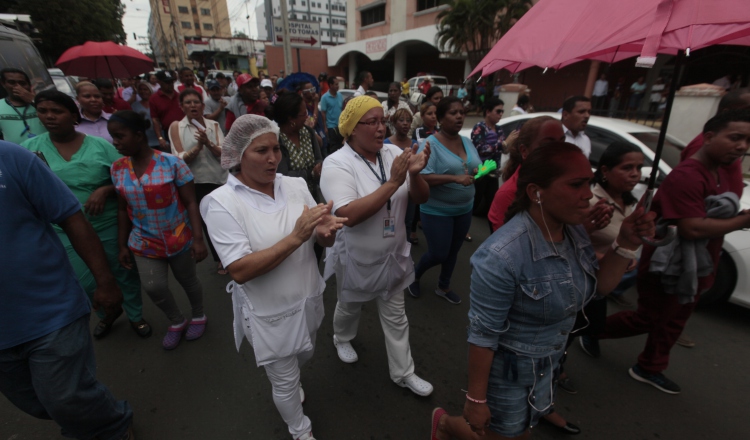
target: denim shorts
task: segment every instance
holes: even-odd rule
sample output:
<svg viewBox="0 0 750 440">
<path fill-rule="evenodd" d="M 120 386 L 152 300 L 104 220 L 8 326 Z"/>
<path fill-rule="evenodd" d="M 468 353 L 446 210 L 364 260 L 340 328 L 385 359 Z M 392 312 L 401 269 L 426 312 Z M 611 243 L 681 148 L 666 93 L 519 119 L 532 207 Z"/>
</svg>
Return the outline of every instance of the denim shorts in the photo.
<svg viewBox="0 0 750 440">
<path fill-rule="evenodd" d="M 488 404 L 491 414 L 490 430 L 503 436 L 510 437 L 519 436 L 536 425 L 540 417 L 553 411 L 554 389 L 559 371 L 562 352 L 549 357 L 535 358 L 519 355 L 499 347 L 494 358 L 488 382 L 487 396 Z"/>
</svg>

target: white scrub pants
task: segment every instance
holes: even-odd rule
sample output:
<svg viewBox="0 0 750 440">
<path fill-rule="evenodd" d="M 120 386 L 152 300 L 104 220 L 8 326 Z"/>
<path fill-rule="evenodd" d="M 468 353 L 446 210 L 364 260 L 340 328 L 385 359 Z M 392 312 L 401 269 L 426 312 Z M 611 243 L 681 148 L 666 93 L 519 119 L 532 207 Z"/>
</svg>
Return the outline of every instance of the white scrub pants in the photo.
<svg viewBox="0 0 750 440">
<path fill-rule="evenodd" d="M 409 326 L 405 311 L 404 292 L 399 292 L 386 301 L 379 297 L 376 300 L 383 332 L 384 332 L 389 365 L 390 377 L 394 382 L 398 382 L 414 374 L 414 363 L 410 352 L 409 335 Z M 339 342 L 348 342 L 356 337 L 363 303 L 359 302 L 346 303 L 338 301 L 336 307 L 333 320 L 334 334 Z"/>
<path fill-rule="evenodd" d="M 289 432 L 295 440 L 312 430 L 310 419 L 304 415 L 299 391 L 300 387 L 300 366 L 312 357 L 314 349 L 312 350 L 280 359 L 272 363 L 264 365 L 268 377 L 272 385 L 273 400 L 281 416 L 288 426 Z M 312 334 L 313 346 L 316 334 Z"/>
</svg>

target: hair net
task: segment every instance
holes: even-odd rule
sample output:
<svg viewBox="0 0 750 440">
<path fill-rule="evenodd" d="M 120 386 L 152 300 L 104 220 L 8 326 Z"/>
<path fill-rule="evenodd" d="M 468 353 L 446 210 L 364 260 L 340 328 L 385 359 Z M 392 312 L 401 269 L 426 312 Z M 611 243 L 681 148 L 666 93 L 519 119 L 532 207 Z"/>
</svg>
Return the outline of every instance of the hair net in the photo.
<svg viewBox="0 0 750 440">
<path fill-rule="evenodd" d="M 351 134 L 357 124 L 365 113 L 374 108 L 382 108 L 382 107 L 378 100 L 368 96 L 359 96 L 349 101 L 340 116 L 339 121 L 339 130 L 341 135 L 346 138 Z"/>
<path fill-rule="evenodd" d="M 258 137 L 267 133 L 274 133 L 278 138 L 279 130 L 278 124 L 265 117 L 257 115 L 247 114 L 235 120 L 222 145 L 221 164 L 222 168 L 229 169 L 234 167 L 240 164 L 242 156 L 249 145 Z"/>
</svg>

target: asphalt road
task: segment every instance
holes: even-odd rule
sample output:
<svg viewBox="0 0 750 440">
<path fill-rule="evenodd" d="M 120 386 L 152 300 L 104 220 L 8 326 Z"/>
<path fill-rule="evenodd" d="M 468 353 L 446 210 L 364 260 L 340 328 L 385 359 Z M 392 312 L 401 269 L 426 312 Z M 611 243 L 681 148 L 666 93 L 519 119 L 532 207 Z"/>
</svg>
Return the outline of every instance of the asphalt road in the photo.
<svg viewBox="0 0 750 440">
<path fill-rule="evenodd" d="M 140 440 L 215 439 L 289 440 L 290 436 L 272 402 L 270 385 L 262 368 L 256 368 L 251 348 L 245 341 L 238 355 L 234 347 L 230 296 L 223 289 L 229 278 L 217 275 L 211 262 L 199 264 L 209 324 L 206 334 L 199 341 L 183 342 L 175 351 L 165 352 L 160 343 L 168 322 L 146 297 L 144 315 L 157 331 L 150 339 L 140 340 L 121 317 L 109 337 L 95 343 L 99 377 L 120 399 L 127 399 L 134 409 L 136 437 Z M 675 347 L 668 376 L 683 387 L 681 396 L 667 395 L 631 379 L 626 373 L 642 348 L 646 337 L 602 342 L 603 356 L 596 361 L 587 357 L 574 344 L 566 368 L 579 390 L 577 395 L 558 393 L 557 410 L 584 430 L 579 439 L 642 440 L 703 439 L 750 439 L 748 415 L 750 380 L 746 367 L 750 364 L 750 311 L 730 304 L 698 312 L 691 318 L 686 332 L 698 343 L 694 349 Z M 431 409 L 441 405 L 454 415 L 461 411 L 466 380 L 466 333 L 468 302 L 455 306 L 430 293 L 436 287 L 437 267 L 423 277 L 423 297 L 417 300 L 407 296 L 406 304 L 411 330 L 411 345 L 418 375 L 432 382 L 436 390 L 431 397 L 420 398 L 390 382 L 383 338 L 374 303 L 365 306 L 359 335 L 353 342 L 361 360 L 349 366 L 339 361 L 331 341 L 335 286 L 330 282 L 325 294 L 327 315 L 318 334 L 316 356 L 303 367 L 302 382 L 307 395 L 305 411 L 312 421 L 316 438 L 326 440 L 405 440 L 429 438 Z M 62 438 L 54 422 L 38 420 L 23 414 L 0 396 L 0 440 L 37 440 Z M 466 300 L 468 291 L 469 257 L 488 234 L 486 220 L 475 218 L 472 228 L 473 242 L 463 245 L 452 286 Z M 534 439 L 563 438 L 544 425 L 534 429 Z M 188 310 L 186 298 L 172 278 L 172 286 L 184 310 Z M 427 249 L 422 235 L 412 254 L 417 258 Z"/>
</svg>

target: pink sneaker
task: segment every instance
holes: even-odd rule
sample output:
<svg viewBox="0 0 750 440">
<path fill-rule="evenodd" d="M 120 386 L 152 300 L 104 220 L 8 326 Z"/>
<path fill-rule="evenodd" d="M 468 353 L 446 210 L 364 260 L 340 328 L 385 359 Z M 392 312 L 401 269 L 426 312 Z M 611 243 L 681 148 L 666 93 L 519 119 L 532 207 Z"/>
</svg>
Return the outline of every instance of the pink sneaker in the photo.
<svg viewBox="0 0 750 440">
<path fill-rule="evenodd" d="M 195 340 L 199 338 L 204 334 L 207 322 L 207 318 L 204 316 L 203 318 L 198 320 L 194 319 L 191 320 L 186 333 L 186 340 L 190 341 Z"/>
<path fill-rule="evenodd" d="M 188 322 L 186 319 L 183 324 L 178 328 L 170 326 L 163 340 L 163 348 L 166 350 L 171 350 L 177 347 L 182 337 L 183 333 L 188 326 Z"/>
</svg>

